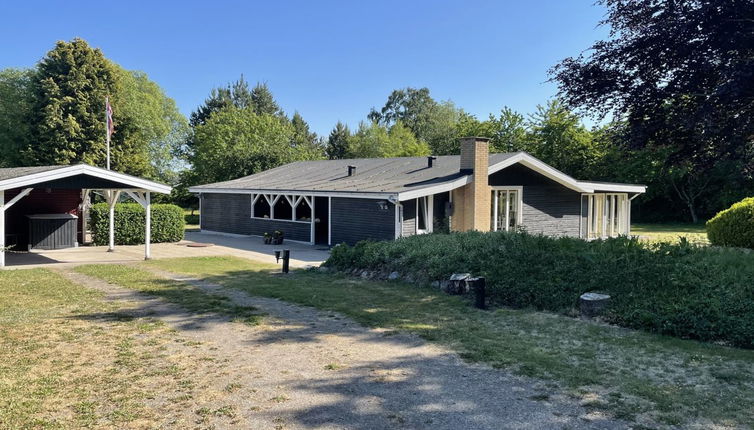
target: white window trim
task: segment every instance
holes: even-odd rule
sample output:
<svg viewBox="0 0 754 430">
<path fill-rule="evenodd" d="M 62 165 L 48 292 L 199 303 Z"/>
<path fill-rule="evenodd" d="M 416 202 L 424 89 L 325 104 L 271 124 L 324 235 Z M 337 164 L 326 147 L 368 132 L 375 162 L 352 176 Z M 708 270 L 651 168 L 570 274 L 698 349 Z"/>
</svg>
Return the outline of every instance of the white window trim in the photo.
<svg viewBox="0 0 754 430">
<path fill-rule="evenodd" d="M 586 193 L 582 195 L 587 197 L 587 213 L 585 238 L 588 240 L 622 236 L 623 235 L 630 236 L 630 199 L 627 193 Z M 598 220 L 595 214 L 601 219 Z M 612 214 L 607 214 L 609 210 Z M 608 226 L 608 219 L 610 222 Z"/>
<path fill-rule="evenodd" d="M 433 210 L 434 203 L 433 201 L 434 195 L 428 195 L 430 196 L 419 197 L 416 199 L 415 208 L 416 206 L 415 221 L 415 234 L 427 234 L 433 232 L 433 221 L 434 217 Z M 421 199 L 425 199 L 425 209 L 424 213 L 425 219 L 425 225 L 426 229 L 419 229 L 419 213 L 420 205 L 419 203 Z"/>
<path fill-rule="evenodd" d="M 500 215 L 498 212 L 498 196 L 497 191 L 515 191 L 517 196 L 516 203 L 516 226 L 521 226 L 523 219 L 522 215 L 523 209 L 523 186 L 490 186 L 491 190 L 495 192 L 491 203 L 494 210 L 494 219 L 492 223 L 492 230 L 497 232 L 498 218 Z M 509 231 L 509 206 L 506 206 L 506 212 L 504 215 L 506 219 L 506 231 Z"/>
</svg>

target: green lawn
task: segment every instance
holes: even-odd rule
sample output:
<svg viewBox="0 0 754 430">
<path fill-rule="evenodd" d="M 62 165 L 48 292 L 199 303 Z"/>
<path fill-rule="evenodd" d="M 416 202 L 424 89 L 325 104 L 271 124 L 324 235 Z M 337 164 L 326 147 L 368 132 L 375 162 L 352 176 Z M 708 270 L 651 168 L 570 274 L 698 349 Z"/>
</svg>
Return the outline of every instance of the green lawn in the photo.
<svg viewBox="0 0 754 430">
<path fill-rule="evenodd" d="M 640 236 L 644 239 L 651 241 L 662 241 L 675 242 L 684 237 L 693 243 L 708 245 L 709 243 L 706 233 L 704 224 L 676 223 L 648 224 L 640 223 L 631 225 L 631 234 Z"/>
<path fill-rule="evenodd" d="M 200 228 L 199 223 L 199 210 L 194 210 L 192 215 L 192 210 L 188 209 L 184 209 L 184 213 L 185 227 L 186 230 L 197 230 Z"/>
<path fill-rule="evenodd" d="M 493 311 L 475 310 L 462 298 L 444 295 L 434 290 L 398 283 L 368 281 L 335 275 L 298 271 L 287 276 L 270 274 L 272 267 L 237 258 L 210 257 L 152 261 L 147 263 L 166 270 L 200 276 L 222 285 L 255 295 L 275 298 L 344 314 L 367 326 L 415 333 L 428 340 L 448 346 L 470 361 L 482 362 L 520 374 L 552 381 L 583 401 L 590 408 L 609 411 L 617 417 L 648 426 L 720 425 L 747 426 L 754 420 L 754 352 L 637 332 L 546 313 L 504 309 Z"/>
<path fill-rule="evenodd" d="M 26 270 L 0 271 L 0 429 L 122 428 L 163 428 L 171 422 L 178 427 L 191 427 L 194 422 L 175 420 L 187 409 L 188 401 L 203 402 L 213 393 L 204 393 L 192 384 L 193 375 L 209 373 L 214 364 L 200 361 L 196 355 L 182 350 L 183 341 L 174 331 L 150 317 L 133 317 L 119 304 L 103 301 L 99 293 L 75 284 L 48 270 L 32 269 Z"/>
</svg>

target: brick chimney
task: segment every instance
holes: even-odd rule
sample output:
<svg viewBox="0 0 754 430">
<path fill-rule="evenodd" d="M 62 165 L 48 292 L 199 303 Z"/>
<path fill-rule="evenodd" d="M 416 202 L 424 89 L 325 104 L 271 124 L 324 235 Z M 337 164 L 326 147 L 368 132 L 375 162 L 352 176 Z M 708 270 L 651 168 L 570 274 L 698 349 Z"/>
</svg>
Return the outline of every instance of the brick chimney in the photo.
<svg viewBox="0 0 754 430">
<path fill-rule="evenodd" d="M 454 231 L 466 231 L 470 230 L 485 231 L 490 231 L 491 195 L 490 188 L 488 184 L 489 150 L 489 139 L 481 137 L 467 137 L 461 139 L 460 172 L 472 176 L 472 182 L 461 188 L 453 191 L 454 213 L 452 225 Z"/>
</svg>

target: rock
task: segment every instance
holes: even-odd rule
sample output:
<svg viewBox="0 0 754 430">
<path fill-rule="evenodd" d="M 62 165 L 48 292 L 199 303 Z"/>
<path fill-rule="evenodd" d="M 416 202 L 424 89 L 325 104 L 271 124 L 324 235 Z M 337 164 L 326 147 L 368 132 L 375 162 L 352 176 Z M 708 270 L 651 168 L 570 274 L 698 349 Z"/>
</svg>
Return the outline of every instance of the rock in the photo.
<svg viewBox="0 0 754 430">
<path fill-rule="evenodd" d="M 396 271 L 394 271 L 390 273 L 387 278 L 389 280 L 397 280 L 400 278 L 400 274 Z"/>
<path fill-rule="evenodd" d="M 361 278 L 366 279 L 370 279 L 372 276 L 371 272 L 367 271 L 369 270 L 363 270 L 365 271 L 361 272 Z"/>
<path fill-rule="evenodd" d="M 582 318 L 593 318 L 600 315 L 608 305 L 610 299 L 609 295 L 597 293 L 590 292 L 580 295 L 580 311 Z"/>
</svg>

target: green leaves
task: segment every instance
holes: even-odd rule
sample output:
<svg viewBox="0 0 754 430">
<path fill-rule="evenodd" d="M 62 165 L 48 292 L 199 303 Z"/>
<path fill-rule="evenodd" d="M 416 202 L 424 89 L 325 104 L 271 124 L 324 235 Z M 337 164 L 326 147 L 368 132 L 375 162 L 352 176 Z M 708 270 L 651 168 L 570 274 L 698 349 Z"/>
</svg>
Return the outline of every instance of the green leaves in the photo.
<svg viewBox="0 0 754 430">
<path fill-rule="evenodd" d="M 398 122 L 388 129 L 375 123 L 368 124 L 361 123 L 358 131 L 348 138 L 348 157 L 355 158 L 367 158 L 400 157 L 427 155 L 431 152 L 429 147 L 424 141 L 419 141 L 407 127 Z"/>
<path fill-rule="evenodd" d="M 707 233 L 711 244 L 719 246 L 733 246 L 754 249 L 754 197 L 743 199 L 743 200 L 720 212 L 706 223 Z"/>
<path fill-rule="evenodd" d="M 556 238 L 519 233 L 496 232 L 492 233 L 469 232 L 463 233 L 418 235 L 387 242 L 361 242 L 352 247 L 345 245 L 335 246 L 326 265 L 349 272 L 356 268 L 385 273 L 394 271 L 422 282 L 446 279 L 453 273 L 468 273 L 486 277 L 491 298 L 497 305 L 544 310 L 571 314 L 578 304 L 581 293 L 592 291 L 606 292 L 612 296 L 610 308 L 605 318 L 610 322 L 628 327 L 685 338 L 723 342 L 746 348 L 754 348 L 754 255 L 736 250 L 697 247 L 686 243 L 645 244 L 634 239 L 620 238 L 587 242 L 573 238 Z"/>
<path fill-rule="evenodd" d="M 119 245 L 130 245 L 143 244 L 145 240 L 145 225 L 146 215 L 145 210 L 141 205 L 134 203 L 120 203 L 115 205 L 115 243 Z M 183 239 L 185 223 L 183 209 L 177 206 L 169 204 L 154 204 L 151 208 L 151 243 L 177 242 Z M 91 226 L 93 234 L 93 240 L 96 245 L 107 245 L 109 238 L 109 209 L 107 203 L 101 203 L 91 206 Z"/>
</svg>

